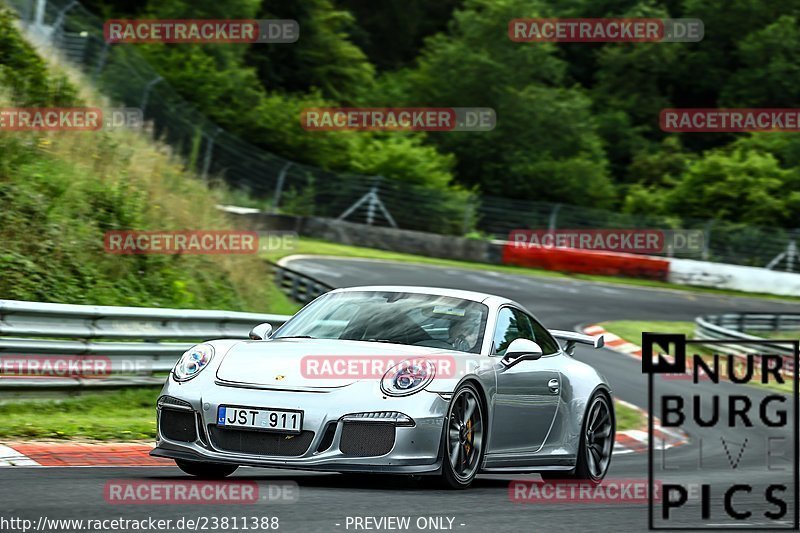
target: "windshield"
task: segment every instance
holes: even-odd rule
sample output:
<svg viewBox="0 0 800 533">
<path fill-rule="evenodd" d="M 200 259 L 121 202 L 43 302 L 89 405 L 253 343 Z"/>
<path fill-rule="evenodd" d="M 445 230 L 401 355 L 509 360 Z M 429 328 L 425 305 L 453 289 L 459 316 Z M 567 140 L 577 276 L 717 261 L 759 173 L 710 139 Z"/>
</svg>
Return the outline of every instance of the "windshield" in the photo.
<svg viewBox="0 0 800 533">
<path fill-rule="evenodd" d="M 384 342 L 454 350 L 471 353 L 479 353 L 485 329 L 488 307 L 477 302 L 451 297 L 405 292 L 378 292 L 360 291 L 335 293 L 322 297 L 305 308 L 278 330 L 274 338 L 299 337 Z"/>
</svg>

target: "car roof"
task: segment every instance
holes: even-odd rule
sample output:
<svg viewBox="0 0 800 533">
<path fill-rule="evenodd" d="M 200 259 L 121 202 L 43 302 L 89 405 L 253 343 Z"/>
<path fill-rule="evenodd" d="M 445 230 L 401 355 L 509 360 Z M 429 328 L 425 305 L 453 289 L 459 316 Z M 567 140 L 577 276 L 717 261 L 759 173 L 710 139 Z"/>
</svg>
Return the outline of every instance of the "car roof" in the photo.
<svg viewBox="0 0 800 533">
<path fill-rule="evenodd" d="M 393 285 L 381 285 L 379 286 L 358 286 L 336 289 L 330 292 L 357 292 L 361 291 L 378 292 L 404 292 L 426 294 L 440 296 L 445 296 L 485 303 L 489 299 L 496 299 L 505 300 L 512 303 L 510 300 L 494 295 L 473 291 L 454 289 L 449 289 L 436 287 Z"/>
</svg>

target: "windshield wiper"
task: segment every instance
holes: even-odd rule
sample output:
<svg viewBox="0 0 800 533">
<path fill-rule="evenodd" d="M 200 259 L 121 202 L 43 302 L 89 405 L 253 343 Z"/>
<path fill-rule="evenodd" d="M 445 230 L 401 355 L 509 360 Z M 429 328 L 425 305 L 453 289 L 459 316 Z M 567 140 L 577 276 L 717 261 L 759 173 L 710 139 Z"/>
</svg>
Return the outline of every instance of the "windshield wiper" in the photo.
<svg viewBox="0 0 800 533">
<path fill-rule="evenodd" d="M 291 336 L 287 336 L 275 337 L 275 339 L 314 339 L 314 337 L 307 335 L 293 335 Z"/>
<path fill-rule="evenodd" d="M 398 344 L 398 342 L 393 340 L 383 339 L 362 339 L 367 342 L 372 342 L 387 343 Z"/>
</svg>

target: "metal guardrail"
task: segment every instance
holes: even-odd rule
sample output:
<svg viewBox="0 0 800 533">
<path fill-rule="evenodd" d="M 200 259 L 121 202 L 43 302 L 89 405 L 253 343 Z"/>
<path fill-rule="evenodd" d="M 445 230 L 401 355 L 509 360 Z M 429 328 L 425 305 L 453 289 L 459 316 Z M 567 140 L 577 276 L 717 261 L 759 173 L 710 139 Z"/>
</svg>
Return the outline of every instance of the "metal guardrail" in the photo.
<svg viewBox="0 0 800 533">
<path fill-rule="evenodd" d="M 170 371 L 180 355 L 196 343 L 215 338 L 247 338 L 250 329 L 258 323 L 268 322 L 277 328 L 291 317 L 282 315 L 212 310 L 197 310 L 79 305 L 6 300 L 0 300 L 0 391 L 99 388 L 160 384 L 165 378 L 156 374 Z M 273 263 L 275 282 L 289 297 L 304 304 L 335 287 L 291 269 Z M 62 366 L 67 363 L 108 362 L 102 375 L 87 376 L 53 372 L 30 376 L 30 372 L 19 372 L 19 361 L 37 360 L 43 365 L 56 359 Z"/>
<path fill-rule="evenodd" d="M 324 293 L 335 288 L 329 284 L 307 275 L 278 264 L 272 263 L 274 271 L 274 279 L 277 286 L 291 298 L 297 302 L 305 304 Z"/>
<path fill-rule="evenodd" d="M 284 315 L 223 311 L 80 305 L 7 300 L 0 300 L 0 391 L 43 390 L 71 390 L 85 388 L 114 388 L 129 386 L 161 384 L 165 378 L 155 375 L 170 371 L 180 355 L 196 343 L 215 338 L 246 338 L 255 324 L 266 322 L 278 327 L 291 317 Z M 335 287 L 289 268 L 272 264 L 276 283 L 289 297 L 301 303 L 306 303 Z M 68 365 L 81 369 L 81 364 L 103 364 L 102 374 L 88 375 L 72 372 Z M 38 365 L 36 373 L 31 371 L 33 363 Z M 44 371 L 47 364 L 54 368 Z"/>
<path fill-rule="evenodd" d="M 763 343 L 765 339 L 745 332 L 750 331 L 768 332 L 800 330 L 800 314 L 731 313 L 731 314 L 712 315 L 697 317 L 695 321 L 695 339 L 721 341 L 729 340 L 744 341 L 736 344 L 715 343 L 711 345 L 716 352 L 739 356 L 747 354 L 762 354 L 766 352 L 778 354 L 784 357 L 786 370 L 793 370 L 793 350 L 784 343 Z M 747 341 L 763 341 L 749 344 Z"/>
<path fill-rule="evenodd" d="M 0 300 L 0 389 L 110 387 L 163 382 L 163 377 L 153 377 L 154 373 L 170 371 L 179 355 L 196 343 L 213 338 L 246 338 L 251 328 L 258 323 L 268 322 L 278 327 L 290 317 L 282 315 L 219 311 L 76 305 Z M 108 361 L 108 369 L 100 377 L 83 377 L 68 373 L 30 377 L 11 368 L 17 360 L 34 359 L 30 356 L 39 356 L 40 364 L 53 364 L 54 356 L 62 356 L 71 363 L 103 360 Z"/>
</svg>

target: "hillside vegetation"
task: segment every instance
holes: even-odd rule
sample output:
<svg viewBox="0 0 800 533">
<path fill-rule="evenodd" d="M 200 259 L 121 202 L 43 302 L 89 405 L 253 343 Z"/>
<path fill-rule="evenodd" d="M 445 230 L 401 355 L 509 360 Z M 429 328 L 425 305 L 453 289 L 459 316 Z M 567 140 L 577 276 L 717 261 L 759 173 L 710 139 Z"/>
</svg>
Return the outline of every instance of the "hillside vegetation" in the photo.
<svg viewBox="0 0 800 533">
<path fill-rule="evenodd" d="M 232 228 L 231 222 L 214 207 L 219 198 L 186 170 L 178 159 L 170 156 L 170 150 L 141 133 L 126 131 L 70 132 L 0 132 L 0 298 L 73 303 L 247 310 L 285 312 L 294 308 L 274 289 L 262 260 L 253 255 L 180 256 L 176 255 L 114 255 L 104 252 L 104 233 L 109 230 L 215 230 Z M 19 33 L 9 12 L 0 10 L 0 107 L 102 105 L 102 101 L 83 86 L 78 78 L 52 66 L 42 59 Z"/>
</svg>

